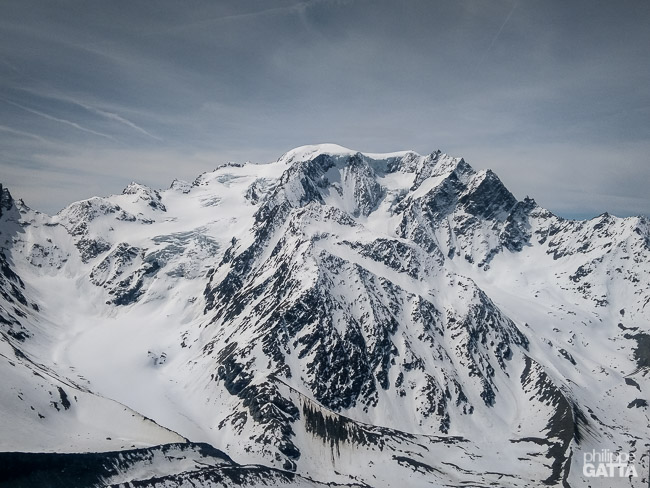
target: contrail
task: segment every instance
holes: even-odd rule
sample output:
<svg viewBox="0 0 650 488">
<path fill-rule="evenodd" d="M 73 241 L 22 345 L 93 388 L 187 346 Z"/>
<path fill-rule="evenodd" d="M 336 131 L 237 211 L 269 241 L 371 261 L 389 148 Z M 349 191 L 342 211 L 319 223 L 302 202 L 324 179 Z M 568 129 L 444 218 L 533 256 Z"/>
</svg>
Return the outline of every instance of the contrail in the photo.
<svg viewBox="0 0 650 488">
<path fill-rule="evenodd" d="M 500 36 L 505 27 L 509 21 L 518 4 L 518 0 L 515 1 L 511 9 L 506 18 L 502 24 L 486 50 L 477 64 L 474 70 L 475 74 L 477 72 L 483 63 L 488 53 L 489 53 Z"/>
<path fill-rule="evenodd" d="M 71 99 L 66 99 L 71 103 L 76 104 L 91 112 L 95 113 L 108 119 L 113 120 L 129 127 L 155 140 L 162 141 L 162 139 L 152 134 L 143 128 L 137 125 L 131 121 L 117 114 L 100 109 Z"/>
<path fill-rule="evenodd" d="M 4 125 L 0 125 L 0 131 L 19 136 L 31 138 L 37 140 L 41 142 L 48 142 L 44 138 L 38 135 L 12 128 Z"/>
<path fill-rule="evenodd" d="M 43 112 L 24 106 L 20 104 L 4 98 L 0 97 L 0 101 L 1 100 L 9 104 L 33 114 L 37 115 L 46 119 L 61 123 L 72 127 L 84 132 L 106 138 L 111 140 L 116 141 L 116 139 L 109 135 L 86 128 L 74 122 L 59 118 L 53 116 Z"/>
<path fill-rule="evenodd" d="M 65 95 L 46 93 L 27 88 L 19 88 L 20 90 L 43 98 L 47 98 L 68 103 L 79 106 L 88 111 L 125 125 L 155 140 L 162 141 L 162 139 L 152 134 L 145 129 L 139 126 L 133 122 L 115 113 L 101 109 Z"/>
</svg>

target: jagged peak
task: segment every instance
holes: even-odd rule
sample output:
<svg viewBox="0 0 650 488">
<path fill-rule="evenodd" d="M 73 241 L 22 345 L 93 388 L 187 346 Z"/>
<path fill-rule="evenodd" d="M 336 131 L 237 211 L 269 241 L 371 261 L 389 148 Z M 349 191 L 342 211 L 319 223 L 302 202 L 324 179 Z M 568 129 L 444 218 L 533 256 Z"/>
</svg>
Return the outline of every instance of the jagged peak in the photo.
<svg viewBox="0 0 650 488">
<path fill-rule="evenodd" d="M 548 217 L 553 215 L 549 211 L 539 206 L 536 201 L 528 196 L 526 196 L 523 200 L 517 201 L 511 210 L 508 219 L 520 219 L 527 218 L 527 216 L 535 215 L 541 217 Z"/>
<path fill-rule="evenodd" d="M 58 214 L 66 213 L 71 211 L 75 211 L 79 209 L 89 209 L 89 208 L 105 206 L 116 207 L 119 209 L 119 205 L 114 204 L 105 197 L 93 196 L 86 199 L 80 200 L 73 202 L 59 212 Z"/>
<path fill-rule="evenodd" d="M 604 212 L 589 220 L 608 221 L 613 216 L 607 212 Z"/>
<path fill-rule="evenodd" d="M 169 187 L 170 190 L 179 191 L 183 193 L 189 193 L 190 190 L 192 186 L 192 184 L 184 180 L 178 179 L 174 179 L 171 183 Z"/>
<path fill-rule="evenodd" d="M 312 200 L 340 206 L 352 215 L 369 215 L 377 206 L 386 193 L 396 189 L 409 190 L 414 197 L 421 196 L 451 177 L 464 189 L 466 207 L 473 211 L 485 210 L 491 216 L 503 217 L 517 201 L 491 170 L 475 171 L 462 157 L 454 157 L 437 150 L 425 156 L 409 151 L 386 153 L 360 153 L 335 144 L 320 145 L 302 146 L 286 153 L 277 161 L 289 165 L 280 179 L 278 190 L 283 193 L 292 206 L 300 206 Z M 392 179 L 388 190 L 383 185 L 382 177 L 397 172 L 405 174 L 405 178 Z M 499 202 L 489 203 L 490 195 L 499 197 Z M 414 175 L 409 183 L 407 175 Z"/>
<path fill-rule="evenodd" d="M 474 169 L 461 157 L 455 157 L 444 153 L 439 154 L 432 171 L 431 176 L 445 176 L 455 172 L 459 176 L 471 175 L 475 173 Z"/>
<path fill-rule="evenodd" d="M 506 191 L 507 189 L 497 174 L 490 169 L 475 171 L 468 166 L 472 171 L 465 173 L 469 175 L 467 185 L 468 183 L 468 192 L 476 191 L 480 188 L 494 186 L 503 187 Z"/>
<path fill-rule="evenodd" d="M 33 212 L 38 214 L 41 213 L 32 209 L 26 204 L 22 198 L 14 199 L 9 190 L 9 189 L 4 186 L 0 183 L 0 216 L 2 216 L 4 211 L 8 211 L 15 207 L 20 213 Z"/>
<path fill-rule="evenodd" d="M 250 162 L 244 163 L 240 163 L 231 161 L 227 161 L 227 162 L 220 164 L 216 166 L 213 172 L 215 172 L 223 168 L 230 168 L 228 167 L 237 168 L 241 168 L 245 166 L 245 164 L 250 164 Z"/>
<path fill-rule="evenodd" d="M 648 217 L 642 215 L 638 215 L 640 216 L 632 217 L 638 225 L 642 225 L 646 227 L 650 227 L 650 221 L 648 218 Z"/>
<path fill-rule="evenodd" d="M 475 172 L 467 165 L 470 172 L 467 187 L 463 193 L 459 198 L 459 202 L 463 204 L 468 212 L 472 214 L 491 219 L 504 220 L 513 207 L 517 204 L 517 200 L 505 186 L 496 174 L 490 169 Z"/>
<path fill-rule="evenodd" d="M 532 216 L 545 219 L 552 218 L 556 219 L 559 221 L 567 220 L 563 218 L 556 215 L 552 212 L 539 204 L 536 200 L 528 195 L 526 195 L 522 200 L 517 202 L 516 208 Z"/>
<path fill-rule="evenodd" d="M 143 193 L 150 194 L 154 193 L 154 190 L 147 186 L 133 181 L 123 189 L 122 193 L 123 195 L 130 194 L 134 194 Z"/>
<path fill-rule="evenodd" d="M 122 192 L 123 195 L 136 195 L 138 200 L 146 201 L 152 209 L 157 210 L 166 211 L 165 207 L 161 202 L 161 196 L 159 192 L 145 185 L 134 182 L 132 182 Z"/>
<path fill-rule="evenodd" d="M 0 183 L 0 217 L 4 210 L 10 210 L 13 204 L 13 199 L 11 194 L 8 189 L 9 188 L 4 187 L 2 183 Z"/>
<path fill-rule="evenodd" d="M 58 212 L 56 216 L 60 219 L 75 223 L 85 219 L 92 220 L 99 215 L 110 213 L 114 213 L 121 210 L 120 206 L 103 197 L 94 196 L 87 199 L 77 201 L 72 203 Z"/>
<path fill-rule="evenodd" d="M 522 201 L 522 203 L 533 208 L 539 206 L 535 200 L 531 197 L 527 195 L 526 195 Z"/>
</svg>

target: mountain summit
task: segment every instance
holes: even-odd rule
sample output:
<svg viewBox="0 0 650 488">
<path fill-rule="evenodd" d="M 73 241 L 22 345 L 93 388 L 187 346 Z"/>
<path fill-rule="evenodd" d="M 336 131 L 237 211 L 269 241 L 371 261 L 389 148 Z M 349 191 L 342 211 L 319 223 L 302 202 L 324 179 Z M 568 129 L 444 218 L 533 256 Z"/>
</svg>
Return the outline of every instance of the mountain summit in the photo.
<svg viewBox="0 0 650 488">
<path fill-rule="evenodd" d="M 476 171 L 465 161 L 437 151 L 424 156 L 408 151 L 385 154 L 363 153 L 330 144 L 298 147 L 266 165 L 228 163 L 189 182 L 175 180 L 167 191 L 132 183 L 121 194 L 76 202 L 52 217 L 31 210 L 0 186 L 0 291 L 1 451 L 14 451 L 3 476 L 37 484 L 36 466 L 75 465 L 59 479 L 63 487 L 83 478 L 87 486 L 139 482 L 138 486 L 258 486 L 326 486 L 429 486 L 600 486 L 583 475 L 583 453 L 604 450 L 629 452 L 640 473 L 647 473 L 650 315 L 650 227 L 645 217 L 621 219 L 605 214 L 588 221 L 565 220 L 538 206 L 533 199 L 518 200 L 492 171 Z M 644 486 L 642 476 L 616 479 L 620 486 Z"/>
</svg>

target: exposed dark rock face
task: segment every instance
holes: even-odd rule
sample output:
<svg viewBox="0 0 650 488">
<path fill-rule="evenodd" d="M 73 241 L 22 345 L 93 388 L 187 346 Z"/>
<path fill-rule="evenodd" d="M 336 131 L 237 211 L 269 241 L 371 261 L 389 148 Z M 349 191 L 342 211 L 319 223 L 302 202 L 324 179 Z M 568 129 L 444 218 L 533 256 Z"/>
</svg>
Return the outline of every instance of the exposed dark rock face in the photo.
<svg viewBox="0 0 650 488">
<path fill-rule="evenodd" d="M 31 335 L 27 327 L 20 321 L 25 319 L 30 311 L 39 308 L 36 304 L 28 302 L 28 298 L 25 294 L 25 284 L 21 278 L 15 271 L 11 260 L 8 256 L 9 249 L 5 246 L 9 246 L 15 236 L 2 225 L 2 221 L 11 221 L 14 225 L 18 223 L 20 218 L 19 211 L 8 189 L 0 185 L 0 298 L 0 331 L 18 341 L 23 341 Z"/>
<path fill-rule="evenodd" d="M 461 206 L 476 220 L 496 219 L 503 224 L 516 201 L 491 172 L 479 181 L 464 160 L 445 161 L 446 168 L 436 168 L 440 154 L 433 154 L 419 170 L 423 181 L 437 171 L 446 178 L 438 188 L 416 201 L 402 201 L 396 209 L 403 214 L 401 240 L 380 238 L 370 242 L 341 241 L 332 249 L 319 246 L 330 237 L 325 233 L 311 235 L 305 232 L 312 221 L 356 228 L 355 218 L 366 216 L 386 195 L 374 186 L 358 183 L 377 176 L 359 154 L 346 160 L 339 186 L 332 183 L 339 161 L 327 155 L 290 167 L 256 213 L 253 244 L 243 250 L 235 239 L 212 274 L 205 290 L 206 312 L 216 324 L 226 324 L 233 331 L 248 329 L 256 331 L 251 346 L 234 348 L 234 343 L 217 353 L 215 340 L 204 353 L 221 357 L 218 375 L 230 393 L 240 397 L 252 385 L 250 349 L 258 342 L 269 360 L 270 373 L 288 380 L 298 376 L 316 401 L 334 413 L 353 408 L 381 409 L 381 391 L 412 398 L 422 419 L 435 423 L 440 433 L 449 433 L 455 412 L 471 416 L 476 408 L 467 396 L 462 385 L 468 381 L 477 384 L 483 404 L 492 408 L 497 398 L 495 375 L 508 375 L 508 364 L 514 353 L 528 349 L 528 340 L 473 282 L 458 282 L 465 289 L 475 290 L 465 313 L 450 310 L 443 314 L 429 298 L 419 296 L 373 271 L 376 263 L 413 280 L 427 279 L 428 274 L 445 263 L 434 235 L 440 222 Z M 342 195 L 346 190 L 346 177 L 357 178 L 351 185 L 354 205 L 345 211 L 327 205 L 328 191 Z M 400 355 L 399 344 L 421 342 L 429 353 L 424 356 L 409 349 Z M 405 313 L 416 326 L 414 332 L 398 332 Z M 350 252 L 368 261 L 363 266 L 343 257 Z M 283 422 L 288 426 L 298 419 L 284 411 Z M 302 365 L 297 372 L 289 366 L 289 356 Z M 291 426 L 275 438 L 284 442 Z M 305 281 L 305 269 L 314 269 L 312 277 Z M 461 372 L 453 363 L 453 356 L 462 362 Z M 423 375 L 426 381 L 419 385 L 412 379 Z"/>
<path fill-rule="evenodd" d="M 110 243 L 100 238 L 96 239 L 86 238 L 82 238 L 77 242 L 76 246 L 79 250 L 83 262 L 87 263 L 91 260 L 108 251 L 111 247 Z"/>
<path fill-rule="evenodd" d="M 3 250 L 0 249 L 0 295 L 4 300 L 0 304 L 0 330 L 9 336 L 19 341 L 23 341 L 31 335 L 28 329 L 21 323 L 21 319 L 26 317 L 25 310 L 29 310 L 29 304 L 24 293 L 25 286 L 22 280 L 12 269 L 5 255 Z"/>
<path fill-rule="evenodd" d="M 530 243 L 531 235 L 529 220 L 530 214 L 537 206 L 535 201 L 527 197 L 521 202 L 516 202 L 507 218 L 499 237 L 501 245 L 512 252 L 520 252 L 524 247 Z"/>
<path fill-rule="evenodd" d="M 239 465 L 222 452 L 208 444 L 172 444 L 155 447 L 116 452 L 73 454 L 39 453 L 0 453 L 0 485 L 21 488 L 43 487 L 60 488 L 85 488 L 111 486 L 129 486 L 143 488 L 181 487 L 190 485 L 212 487 L 257 486 L 264 485 L 327 486 L 312 482 L 294 474 L 258 465 Z M 143 470 L 154 473 L 158 468 L 163 473 L 158 476 L 140 475 L 134 480 L 128 473 Z M 186 470 L 182 463 L 183 459 L 193 460 L 195 466 L 193 470 Z M 360 485 L 345 485 L 351 487 Z"/>
<path fill-rule="evenodd" d="M 3 213 L 10 210 L 13 206 L 13 199 L 8 189 L 3 187 L 3 186 L 0 182 L 0 217 L 2 217 Z"/>
<path fill-rule="evenodd" d="M 145 202 L 151 208 L 162 212 L 166 212 L 166 209 L 161 200 L 161 196 L 159 192 L 143 185 L 132 183 L 123 190 L 123 195 L 132 195 L 136 196 L 138 200 Z"/>
</svg>

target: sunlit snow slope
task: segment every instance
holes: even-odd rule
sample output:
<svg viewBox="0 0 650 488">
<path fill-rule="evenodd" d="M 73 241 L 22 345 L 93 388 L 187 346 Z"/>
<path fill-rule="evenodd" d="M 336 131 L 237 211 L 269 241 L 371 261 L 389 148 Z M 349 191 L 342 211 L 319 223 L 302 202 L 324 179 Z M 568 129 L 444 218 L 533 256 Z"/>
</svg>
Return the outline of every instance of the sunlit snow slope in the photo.
<svg viewBox="0 0 650 488">
<path fill-rule="evenodd" d="M 424 157 L 409 151 L 387 154 L 365 154 L 332 145 L 298 147 L 271 164 L 225 164 L 190 183 L 176 180 L 163 192 L 133 183 L 119 195 L 76 202 L 52 217 L 31 210 L 0 186 L 0 413 L 0 450 L 17 452 L 11 460 L 18 467 L 3 475 L 38 483 L 33 466 L 73 462 L 88 484 L 107 485 L 139 480 L 143 486 L 260 486 L 319 486 L 327 482 L 363 486 L 647 486 L 650 433 L 648 410 L 650 351 L 650 227 L 645 217 L 621 219 L 605 214 L 588 221 L 565 220 L 538 206 L 532 199 L 517 200 L 492 171 L 475 171 L 462 159 L 435 152 Z M 636 478 L 592 479 L 582 476 L 583 453 L 596 448 L 630 453 L 640 475 Z M 80 453 L 65 458 L 36 453 Z"/>
</svg>

